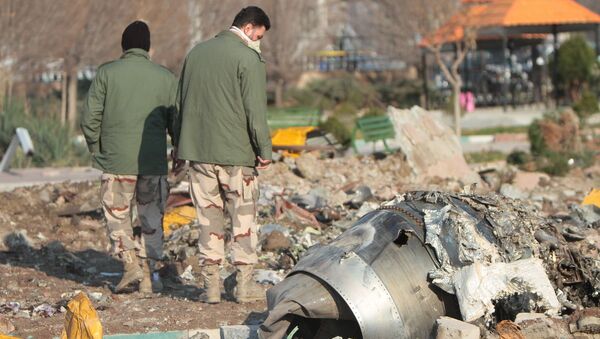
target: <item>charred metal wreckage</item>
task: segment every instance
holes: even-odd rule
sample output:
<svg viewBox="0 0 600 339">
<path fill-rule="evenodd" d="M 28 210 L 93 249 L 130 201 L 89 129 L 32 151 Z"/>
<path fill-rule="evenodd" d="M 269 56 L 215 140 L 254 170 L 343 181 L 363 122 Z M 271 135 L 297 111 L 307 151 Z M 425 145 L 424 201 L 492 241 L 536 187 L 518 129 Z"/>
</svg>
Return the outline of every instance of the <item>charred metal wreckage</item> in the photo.
<svg viewBox="0 0 600 339">
<path fill-rule="evenodd" d="M 267 292 L 269 315 L 259 330 L 260 338 L 330 338 L 338 336 L 345 338 L 428 338 L 433 336 L 436 319 L 445 315 L 485 325 L 513 317 L 520 312 L 543 312 L 555 314 L 572 304 L 565 297 L 559 302 L 555 292 L 564 288 L 568 295 L 579 294 L 570 284 L 585 280 L 592 283 L 596 278 L 583 273 L 598 271 L 598 262 L 590 263 L 594 268 L 577 265 L 570 250 L 563 250 L 552 219 L 545 218 L 524 202 L 495 195 L 483 196 L 468 194 L 455 195 L 437 192 L 412 192 L 399 197 L 365 216 L 331 243 L 311 247 L 285 279 Z M 535 240 L 542 230 L 550 242 Z M 544 270 L 558 273 L 552 276 L 553 286 Z M 555 260 L 542 260 L 551 254 Z M 480 290 L 469 286 L 483 286 Z"/>
</svg>

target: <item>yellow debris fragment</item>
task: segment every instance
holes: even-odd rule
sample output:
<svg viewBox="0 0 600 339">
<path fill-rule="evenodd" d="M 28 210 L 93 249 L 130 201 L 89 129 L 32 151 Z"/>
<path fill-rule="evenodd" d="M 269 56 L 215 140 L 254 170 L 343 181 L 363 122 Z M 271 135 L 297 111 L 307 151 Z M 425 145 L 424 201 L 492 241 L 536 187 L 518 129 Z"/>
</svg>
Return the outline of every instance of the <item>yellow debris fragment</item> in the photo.
<svg viewBox="0 0 600 339">
<path fill-rule="evenodd" d="M 600 189 L 592 189 L 592 190 L 584 199 L 582 203 L 582 205 L 594 205 L 599 208 L 600 208 Z"/>
<path fill-rule="evenodd" d="M 301 127 L 291 127 L 287 128 L 279 129 L 274 132 L 272 136 L 272 146 L 303 146 L 306 144 L 307 134 L 315 130 L 317 127 L 307 126 Z M 283 152 L 283 156 L 297 157 L 299 154 L 292 152 L 286 151 Z"/>
<path fill-rule="evenodd" d="M 165 236 L 167 236 L 174 230 L 184 225 L 192 223 L 196 218 L 196 211 L 194 207 L 186 205 L 174 208 L 165 214 L 163 221 L 163 231 Z"/>
</svg>

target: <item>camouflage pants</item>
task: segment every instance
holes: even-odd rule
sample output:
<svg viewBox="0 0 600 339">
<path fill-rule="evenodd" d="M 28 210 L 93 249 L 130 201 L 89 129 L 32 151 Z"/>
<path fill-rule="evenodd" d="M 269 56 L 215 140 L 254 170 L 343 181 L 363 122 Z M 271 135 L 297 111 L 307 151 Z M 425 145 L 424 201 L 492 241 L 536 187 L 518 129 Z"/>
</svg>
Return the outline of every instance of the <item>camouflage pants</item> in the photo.
<svg viewBox="0 0 600 339">
<path fill-rule="evenodd" d="M 163 233 L 162 224 L 168 191 L 166 176 L 122 175 L 105 174 L 102 175 L 101 194 L 102 205 L 107 224 L 108 234 L 111 241 L 112 254 L 122 258 L 123 251 L 136 250 L 139 257 L 160 260 L 163 255 Z M 132 211 L 135 207 L 137 211 L 137 217 L 136 224 L 141 226 L 134 232 Z"/>
<path fill-rule="evenodd" d="M 256 223 L 256 202 L 258 198 L 258 190 L 257 173 L 254 168 L 239 166 L 224 166 L 200 163 L 192 163 L 190 170 L 190 193 L 197 211 L 198 219 L 201 229 L 199 243 L 201 265 L 222 263 L 225 259 L 224 241 L 225 229 L 224 210 L 226 209 L 231 219 L 233 233 L 231 250 L 233 264 L 255 264 L 257 260 L 256 248 L 257 244 Z"/>
</svg>

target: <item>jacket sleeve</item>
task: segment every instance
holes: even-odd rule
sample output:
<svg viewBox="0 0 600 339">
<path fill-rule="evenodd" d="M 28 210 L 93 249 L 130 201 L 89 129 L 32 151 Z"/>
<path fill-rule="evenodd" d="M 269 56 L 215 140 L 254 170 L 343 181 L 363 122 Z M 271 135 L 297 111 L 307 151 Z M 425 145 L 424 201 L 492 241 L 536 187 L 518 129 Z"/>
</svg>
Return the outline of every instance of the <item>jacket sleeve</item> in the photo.
<svg viewBox="0 0 600 339">
<path fill-rule="evenodd" d="M 256 61 L 243 68 L 240 75 L 241 85 L 241 91 L 243 102 L 248 124 L 248 130 L 252 144 L 258 156 L 266 160 L 272 160 L 272 147 L 269 129 L 267 123 L 267 109 L 266 86 L 266 71 L 265 64 L 257 58 Z"/>
<path fill-rule="evenodd" d="M 180 76 L 174 87 L 174 105 L 172 118 L 170 122 L 172 132 L 171 136 L 172 140 L 172 145 L 178 148 L 180 137 L 181 132 L 182 116 L 182 90 L 183 82 L 185 74 L 187 59 L 185 59 L 183 67 Z"/>
<path fill-rule="evenodd" d="M 82 131 L 87 143 L 89 150 L 92 154 L 100 152 L 100 139 L 102 120 L 104 111 L 106 92 L 106 83 L 105 74 L 101 68 L 99 68 L 95 78 L 93 80 L 87 95 L 85 109 L 82 117 L 81 126 Z"/>
<path fill-rule="evenodd" d="M 177 79 L 173 76 L 170 86 L 169 105 L 167 109 L 168 115 L 167 128 L 169 135 L 171 138 L 171 142 L 173 146 L 178 146 L 178 136 L 179 135 L 175 136 L 175 126 L 176 126 L 175 122 L 178 118 L 177 95 L 178 87 L 178 83 Z"/>
</svg>

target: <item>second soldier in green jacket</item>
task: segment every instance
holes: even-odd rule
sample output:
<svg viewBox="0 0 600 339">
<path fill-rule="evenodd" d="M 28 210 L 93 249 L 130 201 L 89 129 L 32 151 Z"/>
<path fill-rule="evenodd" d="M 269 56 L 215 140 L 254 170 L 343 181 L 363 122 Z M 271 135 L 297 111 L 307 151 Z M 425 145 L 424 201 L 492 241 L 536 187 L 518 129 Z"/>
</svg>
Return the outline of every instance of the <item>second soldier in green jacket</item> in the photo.
<svg viewBox="0 0 600 339">
<path fill-rule="evenodd" d="M 270 20 L 261 8 L 251 6 L 241 10 L 235 18 L 231 28 L 220 33 L 214 38 L 195 46 L 188 54 L 182 72 L 179 89 L 181 115 L 174 131 L 178 145 L 179 159 L 190 160 L 190 192 L 197 211 L 201 232 L 199 243 L 203 278 L 206 291 L 205 302 L 218 303 L 221 299 L 219 273 L 219 265 L 225 261 L 224 244 L 224 209 L 228 212 L 233 225 L 232 250 L 232 261 L 237 269 L 236 301 L 243 302 L 264 298 L 264 293 L 252 280 L 253 265 L 257 262 L 256 205 L 258 194 L 257 169 L 266 168 L 271 160 L 272 152 L 270 136 L 266 118 L 266 75 L 265 64 L 256 45 L 270 27 Z"/>
<path fill-rule="evenodd" d="M 166 135 L 172 124 L 175 107 L 176 79 L 170 71 L 150 61 L 148 53 L 150 46 L 150 34 L 148 26 L 139 20 L 126 27 L 122 37 L 123 56 L 119 59 L 100 66 L 89 90 L 81 126 L 93 159 L 93 166 L 103 171 L 101 186 L 101 200 L 113 254 L 122 260 L 124 265 L 124 274 L 115 291 L 119 292 L 140 280 L 139 290 L 146 293 L 163 289 L 157 274 L 152 274 L 155 261 L 162 259 L 163 232 L 162 222 L 168 191 L 167 182 Z M 134 236 L 131 210 L 136 202 L 139 222 L 141 226 L 141 236 Z"/>
</svg>

